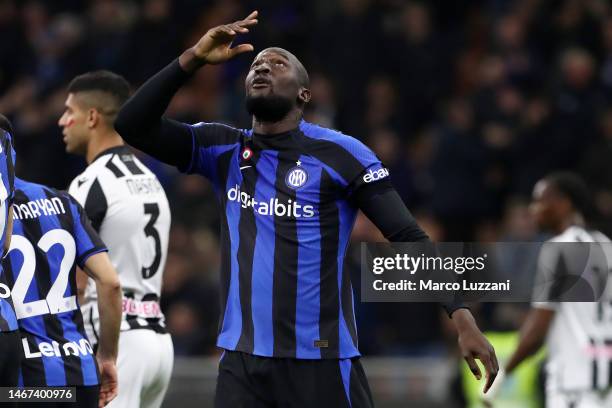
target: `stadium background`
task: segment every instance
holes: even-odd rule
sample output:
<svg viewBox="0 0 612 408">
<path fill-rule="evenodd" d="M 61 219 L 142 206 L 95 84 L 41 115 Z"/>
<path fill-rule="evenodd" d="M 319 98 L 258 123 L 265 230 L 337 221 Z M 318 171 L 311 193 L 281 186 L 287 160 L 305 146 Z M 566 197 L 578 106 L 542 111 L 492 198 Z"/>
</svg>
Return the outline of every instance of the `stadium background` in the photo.
<svg viewBox="0 0 612 408">
<path fill-rule="evenodd" d="M 595 223 L 606 233 L 612 234 L 612 172 L 608 161 L 612 158 L 612 7 L 604 0 L 468 0 L 409 2 L 401 0 L 221 1 L 192 0 L 86 1 L 78 0 L 0 1 L 0 112 L 9 116 L 15 125 L 19 176 L 63 189 L 84 167 L 83 159 L 66 155 L 57 121 L 62 113 L 68 80 L 85 71 L 105 68 L 122 74 L 136 87 L 197 40 L 207 28 L 245 16 L 252 9 L 260 10 L 260 23 L 247 38 L 257 50 L 278 45 L 295 53 L 310 71 L 313 96 L 306 119 L 350 133 L 370 146 L 391 170 L 393 183 L 433 240 L 527 241 L 540 239 L 527 210 L 530 191 L 537 180 L 551 170 L 568 169 L 581 173 L 588 180 L 599 213 Z M 214 346 L 217 320 L 218 216 L 210 185 L 201 177 L 179 175 L 176 171 L 144 157 L 165 186 L 174 213 L 169 256 L 164 278 L 163 306 L 174 341 L 177 363 L 167 406 L 203 406 L 214 386 L 217 351 Z M 379 406 L 448 407 L 464 405 L 454 335 L 439 307 L 433 304 L 356 304 L 361 349 Z M 187 122 L 220 121 L 248 128 L 250 122 L 243 107 L 243 80 L 252 57 L 245 56 L 220 66 L 205 67 L 175 97 L 167 115 Z M 510 331 L 519 327 L 525 305 L 483 305 L 473 308 L 484 330 Z M 382 236 L 361 216 L 354 231 L 352 242 L 380 240 Z M 350 251 L 357 275 L 357 257 Z"/>
</svg>

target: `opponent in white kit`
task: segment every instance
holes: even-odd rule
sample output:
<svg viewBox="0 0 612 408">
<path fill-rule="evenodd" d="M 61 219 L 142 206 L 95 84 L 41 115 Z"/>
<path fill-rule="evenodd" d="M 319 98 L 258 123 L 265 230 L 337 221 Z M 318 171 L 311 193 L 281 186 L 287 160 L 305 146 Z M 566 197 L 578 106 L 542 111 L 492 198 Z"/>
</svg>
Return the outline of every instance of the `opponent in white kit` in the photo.
<svg viewBox="0 0 612 408">
<path fill-rule="evenodd" d="M 96 71 L 76 77 L 69 86 L 64 113 L 58 123 L 62 127 L 67 152 L 84 156 L 89 166 L 71 182 L 69 191 L 84 207 L 94 227 L 108 247 L 111 260 L 118 273 L 123 291 L 123 311 L 118 360 L 119 394 L 109 407 L 160 407 L 170 380 L 173 363 L 173 347 L 171 338 L 166 330 L 159 302 L 164 268 L 166 260 L 171 217 L 167 197 L 156 176 L 136 158 L 112 127 L 118 111 L 129 95 L 129 84 L 120 76 L 107 71 Z M 85 290 L 85 301 L 82 308 L 86 329 L 91 342 L 96 344 L 99 325 L 95 287 L 89 281 Z"/>
<path fill-rule="evenodd" d="M 542 229 L 552 232 L 556 236 L 543 245 L 538 264 L 538 271 L 534 285 L 534 299 L 531 310 L 521 328 L 519 344 L 487 399 L 491 399 L 503 381 L 519 364 L 545 344 L 547 348 L 546 377 L 546 408 L 595 408 L 612 407 L 612 291 L 610 241 L 605 235 L 587 227 L 590 204 L 588 189 L 578 177 L 570 173 L 562 172 L 550 175 L 537 183 L 534 189 L 532 208 L 537 222 Z M 595 301 L 586 301 L 595 294 Z"/>
</svg>

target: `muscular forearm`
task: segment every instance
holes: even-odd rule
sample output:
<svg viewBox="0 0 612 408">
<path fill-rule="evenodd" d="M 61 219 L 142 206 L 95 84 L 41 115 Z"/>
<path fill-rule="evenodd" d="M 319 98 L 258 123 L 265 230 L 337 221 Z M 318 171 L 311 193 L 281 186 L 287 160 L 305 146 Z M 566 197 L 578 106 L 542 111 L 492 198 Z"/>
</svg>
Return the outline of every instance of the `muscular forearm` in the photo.
<svg viewBox="0 0 612 408">
<path fill-rule="evenodd" d="M 98 307 L 100 319 L 100 334 L 98 346 L 98 355 L 102 358 L 107 358 L 116 359 L 118 348 L 118 341 L 122 312 L 122 297 L 121 288 L 117 274 L 113 267 L 106 252 L 93 255 L 88 259 L 85 265 L 85 271 L 95 280 L 98 297 Z"/>
<path fill-rule="evenodd" d="M 116 284 L 105 284 L 97 282 L 96 287 L 98 294 L 98 306 L 100 318 L 100 334 L 98 350 L 99 355 L 104 358 L 116 358 L 118 349 L 118 341 L 122 310 L 122 302 L 120 285 L 117 280 Z"/>
<path fill-rule="evenodd" d="M 510 373 L 526 359 L 534 354 L 541 348 L 544 343 L 554 312 L 549 310 L 536 310 L 531 310 L 520 331 L 520 337 L 518 346 L 508 362 L 505 369 L 506 373 Z"/>
</svg>

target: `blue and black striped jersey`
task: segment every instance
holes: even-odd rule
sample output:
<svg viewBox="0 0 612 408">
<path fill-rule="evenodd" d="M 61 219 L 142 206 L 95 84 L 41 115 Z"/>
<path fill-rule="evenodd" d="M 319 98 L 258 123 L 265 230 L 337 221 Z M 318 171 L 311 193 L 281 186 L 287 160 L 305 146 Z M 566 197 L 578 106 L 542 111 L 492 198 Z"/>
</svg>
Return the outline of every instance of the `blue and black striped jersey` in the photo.
<svg viewBox="0 0 612 408">
<path fill-rule="evenodd" d="M 351 358 L 359 355 L 353 305 L 353 294 L 349 274 L 344 269 L 344 257 L 358 209 L 350 203 L 351 193 L 361 186 L 388 177 L 388 171 L 370 149 L 352 137 L 302 121 L 297 129 L 279 135 L 261 135 L 223 125 L 205 123 L 192 126 L 193 146 L 191 161 L 183 171 L 202 174 L 213 182 L 222 213 L 221 231 L 222 247 L 222 310 L 217 346 L 262 356 L 310 359 L 333 358 Z"/>
<path fill-rule="evenodd" d="M 86 386 L 98 384 L 98 373 L 93 350 L 84 332 L 82 315 L 77 301 L 76 266 L 83 266 L 89 256 L 107 249 L 91 226 L 81 206 L 69 195 L 44 186 L 16 179 L 15 185 L 16 189 L 13 210 L 14 229 L 9 252 L 3 263 L 7 279 L 12 291 L 12 297 L 22 339 L 23 353 L 19 382 L 22 386 Z"/>
<path fill-rule="evenodd" d="M 0 129 L 0 176 L 1 180 L 0 185 L 0 254 L 4 255 L 4 247 L 7 236 L 8 209 L 12 204 L 14 196 L 14 166 L 15 156 L 10 133 Z M 6 275 L 0 268 L 0 332 L 7 331 L 13 331 L 18 329 L 17 321 L 10 297 L 6 280 Z"/>
</svg>

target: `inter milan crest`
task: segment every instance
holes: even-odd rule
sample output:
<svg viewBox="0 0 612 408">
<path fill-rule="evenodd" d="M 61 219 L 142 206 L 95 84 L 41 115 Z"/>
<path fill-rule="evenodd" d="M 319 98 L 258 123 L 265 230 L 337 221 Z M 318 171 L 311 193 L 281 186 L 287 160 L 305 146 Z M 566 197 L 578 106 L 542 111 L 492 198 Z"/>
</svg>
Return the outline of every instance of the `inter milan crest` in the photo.
<svg viewBox="0 0 612 408">
<path fill-rule="evenodd" d="M 301 167 L 301 163 L 299 160 L 296 162 L 297 166 L 292 168 L 287 174 L 285 180 L 287 186 L 291 188 L 296 189 L 302 186 L 306 183 L 308 179 L 308 175 L 305 169 Z"/>
</svg>

